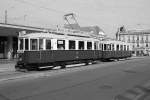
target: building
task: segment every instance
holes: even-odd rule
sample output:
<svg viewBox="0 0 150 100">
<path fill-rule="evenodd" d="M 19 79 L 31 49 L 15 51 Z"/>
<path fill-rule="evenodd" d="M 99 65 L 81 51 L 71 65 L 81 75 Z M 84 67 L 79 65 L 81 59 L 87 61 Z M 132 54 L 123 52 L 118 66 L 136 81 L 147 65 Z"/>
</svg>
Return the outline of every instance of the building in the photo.
<svg viewBox="0 0 150 100">
<path fill-rule="evenodd" d="M 119 28 L 118 29 L 118 30 L 116 34 L 116 39 L 119 40 L 129 43 L 132 45 L 133 55 L 137 56 L 141 56 L 150 55 L 150 30 L 140 30 L 142 29 L 134 30 L 126 30 L 124 26 L 123 26 Z"/>
<path fill-rule="evenodd" d="M 20 31 L 33 32 L 40 32 L 44 30 L 43 28 L 34 27 L 28 26 L 18 25 L 10 24 L 0 23 L 0 59 L 10 59 L 15 58 L 17 57 L 18 41 L 18 36 Z"/>
</svg>

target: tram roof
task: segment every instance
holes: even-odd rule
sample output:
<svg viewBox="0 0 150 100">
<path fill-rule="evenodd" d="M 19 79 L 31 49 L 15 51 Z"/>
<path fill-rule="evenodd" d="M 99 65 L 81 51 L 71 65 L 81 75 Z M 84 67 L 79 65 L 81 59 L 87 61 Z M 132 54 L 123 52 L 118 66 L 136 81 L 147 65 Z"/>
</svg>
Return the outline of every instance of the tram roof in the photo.
<svg viewBox="0 0 150 100">
<path fill-rule="evenodd" d="M 105 40 L 107 41 L 102 41 L 102 43 L 109 44 L 127 44 L 125 45 L 130 44 L 122 41 L 112 40 Z"/>
<path fill-rule="evenodd" d="M 49 33 L 45 32 L 47 33 L 41 32 L 43 33 L 40 32 L 36 32 L 38 33 L 33 33 L 25 34 L 18 37 L 23 38 L 45 38 L 58 39 L 62 39 L 75 40 L 79 40 L 92 41 L 98 41 L 100 40 L 90 37 L 88 37 L 84 36 L 86 37 L 82 36 L 70 35 L 60 34 L 62 33 L 58 34 L 60 33 L 56 34 Z"/>
</svg>

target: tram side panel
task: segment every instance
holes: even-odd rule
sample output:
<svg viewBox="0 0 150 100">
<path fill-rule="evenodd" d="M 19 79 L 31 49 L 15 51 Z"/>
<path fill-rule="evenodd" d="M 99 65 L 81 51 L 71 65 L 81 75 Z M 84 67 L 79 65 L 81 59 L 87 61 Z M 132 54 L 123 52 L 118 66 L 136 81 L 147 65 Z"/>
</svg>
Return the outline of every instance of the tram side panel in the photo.
<svg viewBox="0 0 150 100">
<path fill-rule="evenodd" d="M 24 54 L 24 62 L 28 64 L 36 64 L 41 63 L 39 64 L 46 63 L 61 62 L 73 61 L 86 60 L 95 60 L 101 58 L 102 54 L 102 52 L 98 50 L 47 50 L 45 51 L 25 51 Z"/>
</svg>

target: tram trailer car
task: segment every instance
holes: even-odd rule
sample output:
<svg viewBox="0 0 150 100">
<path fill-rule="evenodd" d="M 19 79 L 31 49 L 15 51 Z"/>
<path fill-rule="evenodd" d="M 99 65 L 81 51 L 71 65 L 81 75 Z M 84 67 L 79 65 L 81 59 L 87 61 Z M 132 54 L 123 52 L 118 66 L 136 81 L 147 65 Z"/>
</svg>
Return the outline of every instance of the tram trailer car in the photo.
<svg viewBox="0 0 150 100">
<path fill-rule="evenodd" d="M 111 43 L 104 41 L 106 42 L 103 42 L 99 40 L 88 36 L 68 35 L 55 32 L 46 33 L 42 32 L 44 33 L 32 33 L 28 34 L 20 35 L 18 39 L 18 53 L 19 57 L 16 65 L 15 66 L 16 70 L 25 69 L 29 70 L 34 69 L 38 69 L 43 66 L 51 66 L 51 68 L 55 67 L 56 66 L 61 66 L 61 68 L 66 68 L 64 67 L 68 64 L 83 63 L 85 63 L 87 66 L 89 62 L 92 62 L 96 60 L 104 60 L 113 59 L 126 58 L 131 56 L 131 51 L 126 49 L 127 50 L 118 49 L 118 52 L 115 48 L 115 46 L 117 42 L 113 42 L 112 40 L 112 44 L 114 44 L 114 49 L 111 49 L 113 45 L 110 45 Z M 126 45 L 127 48 L 127 44 L 123 44 Z"/>
<path fill-rule="evenodd" d="M 132 56 L 132 49 L 129 43 L 126 43 L 121 41 L 107 40 L 108 41 L 103 41 L 101 42 L 102 46 L 102 59 L 103 61 L 107 61 L 113 59 L 118 59 L 116 60 L 127 58 Z"/>
</svg>

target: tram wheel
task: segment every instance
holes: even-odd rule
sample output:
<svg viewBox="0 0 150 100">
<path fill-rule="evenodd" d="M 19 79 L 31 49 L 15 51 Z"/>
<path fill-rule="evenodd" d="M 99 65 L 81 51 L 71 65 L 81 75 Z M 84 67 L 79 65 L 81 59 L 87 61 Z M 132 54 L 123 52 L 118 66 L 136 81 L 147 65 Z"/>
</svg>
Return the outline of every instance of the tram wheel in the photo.
<svg viewBox="0 0 150 100">
<path fill-rule="evenodd" d="M 64 65 L 63 63 L 61 66 L 61 69 L 65 69 L 66 67 L 65 63 Z"/>
</svg>

